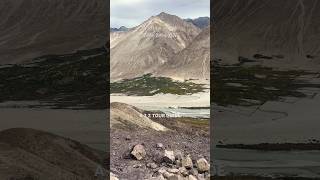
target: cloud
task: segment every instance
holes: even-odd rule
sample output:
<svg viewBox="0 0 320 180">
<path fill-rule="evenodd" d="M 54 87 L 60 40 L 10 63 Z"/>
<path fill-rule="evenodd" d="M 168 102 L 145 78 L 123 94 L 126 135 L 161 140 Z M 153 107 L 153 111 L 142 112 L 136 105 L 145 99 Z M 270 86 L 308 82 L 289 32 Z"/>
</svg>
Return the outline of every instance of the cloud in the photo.
<svg viewBox="0 0 320 180">
<path fill-rule="evenodd" d="M 125 26 L 132 27 L 137 25 L 141 23 L 150 17 L 158 14 L 162 12 L 167 12 L 167 13 L 176 15 L 182 18 L 194 18 L 204 16 L 210 16 L 210 0 L 111 0 L 111 27 L 118 27 L 123 25 Z"/>
</svg>

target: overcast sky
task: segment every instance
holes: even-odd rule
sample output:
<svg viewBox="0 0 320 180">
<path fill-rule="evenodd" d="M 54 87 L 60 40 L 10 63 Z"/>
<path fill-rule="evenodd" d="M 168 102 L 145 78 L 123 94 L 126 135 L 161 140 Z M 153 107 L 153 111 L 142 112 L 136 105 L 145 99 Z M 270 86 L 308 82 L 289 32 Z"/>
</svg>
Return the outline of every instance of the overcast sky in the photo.
<svg viewBox="0 0 320 180">
<path fill-rule="evenodd" d="M 111 6 L 111 27 L 115 27 L 117 28 L 121 26 L 132 27 L 140 24 L 151 16 L 156 15 L 162 12 L 166 12 L 167 13 L 176 15 L 182 18 L 194 18 L 206 16 L 210 17 L 210 0 L 111 0 L 110 4 Z"/>
</svg>

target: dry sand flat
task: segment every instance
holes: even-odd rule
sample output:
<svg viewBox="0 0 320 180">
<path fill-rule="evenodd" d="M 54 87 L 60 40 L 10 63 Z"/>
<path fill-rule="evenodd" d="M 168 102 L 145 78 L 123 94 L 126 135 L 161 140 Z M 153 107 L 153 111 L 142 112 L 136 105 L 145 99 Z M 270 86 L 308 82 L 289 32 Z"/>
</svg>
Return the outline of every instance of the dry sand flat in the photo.
<svg viewBox="0 0 320 180">
<path fill-rule="evenodd" d="M 210 105 L 210 92 L 201 92 L 203 93 L 198 93 L 190 95 L 185 95 L 163 94 L 159 94 L 152 96 L 134 96 L 118 95 L 114 95 L 114 94 L 110 96 L 110 102 L 121 102 L 143 108 L 144 107 L 153 107 L 157 108 L 162 107 L 209 107 Z"/>
</svg>

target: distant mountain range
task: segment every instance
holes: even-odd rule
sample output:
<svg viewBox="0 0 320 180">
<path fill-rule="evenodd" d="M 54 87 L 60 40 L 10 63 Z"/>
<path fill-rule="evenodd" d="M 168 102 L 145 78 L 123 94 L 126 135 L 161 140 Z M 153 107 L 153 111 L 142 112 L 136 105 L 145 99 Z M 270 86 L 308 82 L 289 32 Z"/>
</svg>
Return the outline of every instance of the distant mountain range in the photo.
<svg viewBox="0 0 320 180">
<path fill-rule="evenodd" d="M 130 29 L 124 26 L 119 27 L 121 28 L 110 28 L 110 32 L 124 31 L 128 31 L 126 30 Z"/>
<path fill-rule="evenodd" d="M 193 24 L 194 25 L 201 29 L 203 29 L 209 26 L 210 24 L 210 18 L 208 17 L 198 17 L 200 18 L 193 19 L 187 18 L 189 19 L 183 19 L 186 21 Z M 110 32 L 125 31 L 129 30 L 130 29 L 124 26 L 119 27 L 121 28 L 110 28 Z"/>
<path fill-rule="evenodd" d="M 208 17 L 198 17 L 200 18 L 193 19 L 187 18 L 189 19 L 184 19 L 184 20 L 193 24 L 201 29 L 203 29 L 209 26 L 210 24 L 210 18 Z"/>
<path fill-rule="evenodd" d="M 191 78 L 202 79 L 209 79 L 209 73 L 207 68 L 204 72 L 203 67 L 193 66 L 190 64 L 201 64 L 209 67 L 210 58 L 209 57 L 209 40 L 210 34 L 207 29 L 206 33 L 200 33 L 203 31 L 196 26 L 176 16 L 165 13 L 160 13 L 159 15 L 150 17 L 150 18 L 138 26 L 127 31 L 123 31 L 111 32 L 110 41 L 110 46 L 111 50 L 110 59 L 111 80 L 113 81 L 126 78 L 130 78 L 140 76 L 149 73 L 177 78 L 187 79 Z M 190 70 L 190 68 L 200 73 L 180 73 L 177 71 L 183 71 Z M 201 55 L 196 58 L 188 58 L 194 55 L 196 50 L 198 54 L 201 48 Z M 188 60 L 181 58 L 177 58 L 184 55 Z M 198 46 L 192 45 L 193 44 L 198 44 Z"/>
</svg>

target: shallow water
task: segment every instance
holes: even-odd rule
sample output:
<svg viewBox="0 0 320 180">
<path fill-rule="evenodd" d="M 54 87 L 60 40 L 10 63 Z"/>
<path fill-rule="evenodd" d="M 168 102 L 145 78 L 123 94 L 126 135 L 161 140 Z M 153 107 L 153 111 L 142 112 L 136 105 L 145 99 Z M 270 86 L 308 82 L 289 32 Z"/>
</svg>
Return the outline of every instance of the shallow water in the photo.
<svg viewBox="0 0 320 180">
<path fill-rule="evenodd" d="M 170 115 L 174 115 L 177 117 L 184 117 L 201 118 L 210 118 L 210 109 L 193 109 L 177 108 L 163 107 L 145 106 L 140 107 L 145 110 L 156 111 L 160 111 L 166 114 Z"/>
</svg>

